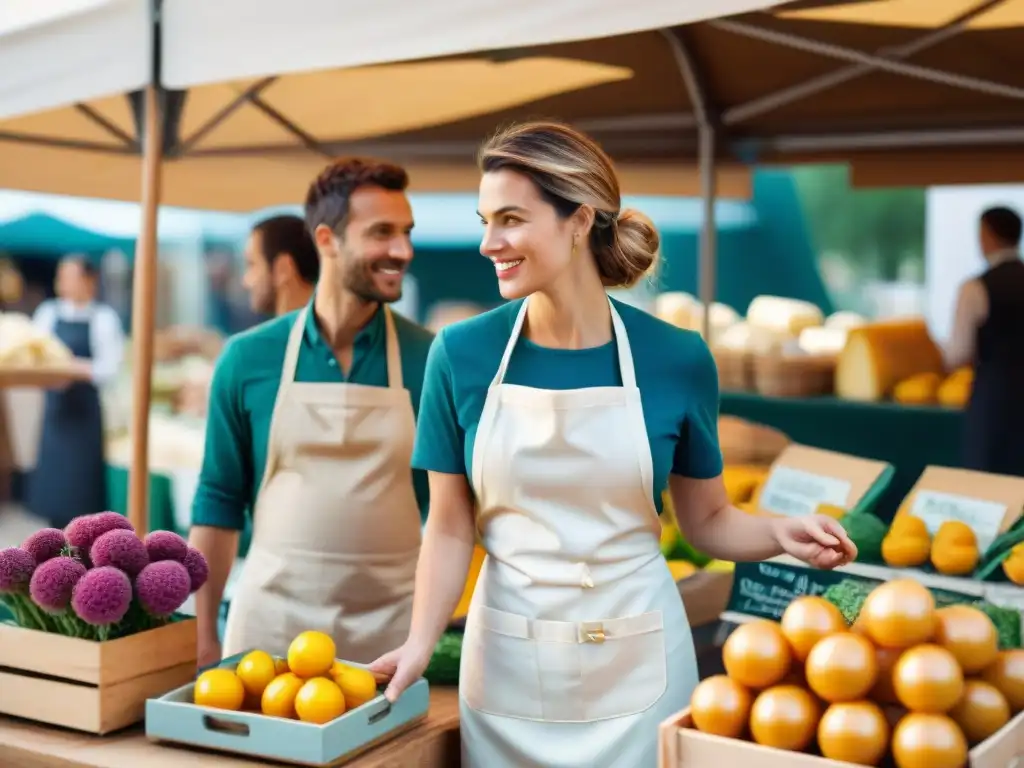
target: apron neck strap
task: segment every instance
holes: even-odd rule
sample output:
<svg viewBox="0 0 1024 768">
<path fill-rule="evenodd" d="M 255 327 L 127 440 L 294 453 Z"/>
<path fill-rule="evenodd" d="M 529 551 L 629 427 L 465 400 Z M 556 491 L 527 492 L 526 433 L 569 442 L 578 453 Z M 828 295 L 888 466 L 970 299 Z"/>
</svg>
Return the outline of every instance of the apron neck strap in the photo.
<svg viewBox="0 0 1024 768">
<path fill-rule="evenodd" d="M 394 389 L 400 389 L 404 388 L 400 351 L 396 328 L 392 312 L 388 306 L 382 304 L 381 309 L 384 313 L 385 329 L 386 357 L 388 376 L 388 387 Z"/>
<path fill-rule="evenodd" d="M 399 344 L 393 316 L 388 306 L 381 305 L 380 311 L 384 312 L 386 357 L 388 376 L 388 388 L 404 388 Z M 285 390 L 294 380 L 302 338 L 308 321 L 310 308 L 307 304 L 299 313 L 289 335 L 281 375 L 280 387 Z"/>
<path fill-rule="evenodd" d="M 623 322 L 610 298 L 608 299 L 614 335 L 617 348 L 621 380 L 624 388 L 636 388 L 635 370 L 631 349 Z M 520 336 L 526 318 L 529 296 L 523 302 L 517 314 L 510 337 L 505 349 L 497 371 L 491 386 L 497 386 L 503 383 L 504 378 L 511 355 Z"/>
</svg>

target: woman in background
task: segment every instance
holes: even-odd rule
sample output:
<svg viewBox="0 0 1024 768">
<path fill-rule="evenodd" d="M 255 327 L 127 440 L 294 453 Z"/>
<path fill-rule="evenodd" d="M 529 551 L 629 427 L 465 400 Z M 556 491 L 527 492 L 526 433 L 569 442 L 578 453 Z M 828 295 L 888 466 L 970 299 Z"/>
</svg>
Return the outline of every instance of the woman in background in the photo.
<svg viewBox="0 0 1024 768">
<path fill-rule="evenodd" d="M 479 211 L 485 229 L 480 252 L 493 262 L 505 306 L 445 328 L 435 339 L 428 362 L 412 466 L 429 471 L 431 506 L 417 572 L 412 627 L 406 645 L 374 662 L 374 671 L 392 679 L 385 695 L 392 700 L 421 674 L 462 593 L 477 531 L 487 552 L 467 620 L 460 677 L 460 709 L 463 764 L 472 768 L 520 768 L 527 766 L 654 768 L 657 762 L 657 725 L 686 704 L 698 679 L 694 647 L 680 594 L 659 549 L 658 501 L 667 485 L 687 541 L 714 557 L 736 561 L 766 559 L 786 552 L 820 567 L 832 568 L 851 559 L 856 550 L 836 521 L 821 517 L 774 518 L 750 516 L 728 504 L 717 437 L 718 393 L 715 363 L 700 334 L 675 328 L 638 309 L 608 298 L 607 288 L 636 284 L 653 266 L 660 238 L 647 218 L 621 207 L 619 185 L 609 158 L 590 138 L 562 124 L 534 123 L 505 129 L 482 148 Z"/>
</svg>

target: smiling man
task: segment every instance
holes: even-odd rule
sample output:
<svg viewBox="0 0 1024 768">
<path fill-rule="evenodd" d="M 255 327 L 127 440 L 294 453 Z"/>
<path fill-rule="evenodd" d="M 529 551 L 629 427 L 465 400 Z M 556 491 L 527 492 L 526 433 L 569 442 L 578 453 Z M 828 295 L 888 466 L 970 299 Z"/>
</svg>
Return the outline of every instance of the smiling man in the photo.
<svg viewBox="0 0 1024 768">
<path fill-rule="evenodd" d="M 399 166 L 354 157 L 333 163 L 310 185 L 304 216 L 320 258 L 320 276 L 313 299 L 304 307 L 231 338 L 213 375 L 203 468 L 193 507 L 191 541 L 211 563 L 210 580 L 197 596 L 200 666 L 253 647 L 284 655 L 291 640 L 306 629 L 331 634 L 346 658 L 365 663 L 404 640 L 409 630 L 414 576 L 427 500 L 425 477 L 410 470 L 415 420 L 431 333 L 388 309 L 402 294 L 402 280 L 413 256 L 410 238 L 414 219 L 406 193 L 407 173 Z M 233 595 L 222 649 L 217 630 L 219 608 L 248 511 L 252 509 L 253 539 Z"/>
</svg>

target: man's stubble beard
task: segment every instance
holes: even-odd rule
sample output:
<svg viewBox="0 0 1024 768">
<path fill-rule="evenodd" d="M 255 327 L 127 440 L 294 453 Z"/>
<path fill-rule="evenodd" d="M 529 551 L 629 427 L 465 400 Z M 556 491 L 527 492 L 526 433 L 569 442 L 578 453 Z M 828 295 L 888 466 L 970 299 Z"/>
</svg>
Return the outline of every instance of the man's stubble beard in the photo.
<svg viewBox="0 0 1024 768">
<path fill-rule="evenodd" d="M 344 272 L 343 281 L 344 288 L 361 300 L 367 303 L 393 303 L 401 299 L 402 295 L 401 285 L 395 296 L 381 294 L 375 287 L 372 271 L 372 263 L 357 262 L 348 265 Z"/>
</svg>

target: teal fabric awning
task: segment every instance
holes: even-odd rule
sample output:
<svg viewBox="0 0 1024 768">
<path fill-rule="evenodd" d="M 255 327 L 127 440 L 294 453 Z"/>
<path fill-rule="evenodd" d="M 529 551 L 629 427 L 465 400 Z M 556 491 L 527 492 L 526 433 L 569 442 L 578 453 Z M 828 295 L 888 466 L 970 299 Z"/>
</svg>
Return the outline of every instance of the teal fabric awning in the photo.
<svg viewBox="0 0 1024 768">
<path fill-rule="evenodd" d="M 68 253 L 79 252 L 100 254 L 110 250 L 120 250 L 130 255 L 135 249 L 135 238 L 113 236 L 84 228 L 44 213 L 33 213 L 20 218 L 0 223 L 0 251 L 14 255 L 58 258 Z"/>
</svg>

